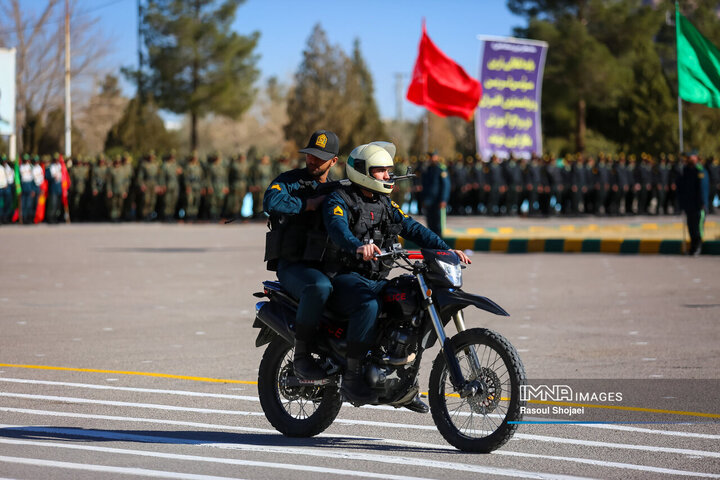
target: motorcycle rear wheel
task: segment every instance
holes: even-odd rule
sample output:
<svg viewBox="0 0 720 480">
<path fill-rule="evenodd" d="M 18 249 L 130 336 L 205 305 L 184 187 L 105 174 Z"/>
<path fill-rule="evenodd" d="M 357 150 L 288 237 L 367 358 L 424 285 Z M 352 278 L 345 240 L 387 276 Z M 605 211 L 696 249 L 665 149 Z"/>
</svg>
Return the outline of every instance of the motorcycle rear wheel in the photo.
<svg viewBox="0 0 720 480">
<path fill-rule="evenodd" d="M 319 434 L 329 427 L 337 416 L 342 405 L 342 399 L 336 384 L 331 384 L 321 387 L 310 386 L 288 387 L 284 381 L 288 376 L 295 375 L 292 370 L 293 346 L 278 336 L 269 344 L 264 353 L 259 368 L 258 389 L 261 406 L 269 422 L 281 433 L 290 437 L 309 437 Z"/>
<path fill-rule="evenodd" d="M 520 401 L 520 386 L 526 383 L 524 367 L 515 349 L 504 337 L 490 330 L 479 328 L 462 331 L 451 339 L 450 343 L 466 381 L 475 381 L 480 388 L 477 394 L 466 398 L 461 398 L 452 385 L 444 354 L 440 351 L 433 364 L 429 384 L 429 400 L 433 419 L 439 431 L 448 442 L 462 451 L 488 453 L 504 445 L 512 436 L 517 428 L 517 424 L 508 423 L 522 420 L 521 407 L 525 403 Z"/>
</svg>

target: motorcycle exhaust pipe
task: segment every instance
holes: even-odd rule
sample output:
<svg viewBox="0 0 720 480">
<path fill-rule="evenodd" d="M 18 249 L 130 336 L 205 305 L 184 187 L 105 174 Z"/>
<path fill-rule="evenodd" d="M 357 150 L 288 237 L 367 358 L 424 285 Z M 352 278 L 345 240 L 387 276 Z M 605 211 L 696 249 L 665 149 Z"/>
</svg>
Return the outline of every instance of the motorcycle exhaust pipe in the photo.
<svg viewBox="0 0 720 480">
<path fill-rule="evenodd" d="M 294 331 L 290 328 L 290 324 L 294 325 L 295 317 L 295 312 L 285 306 L 275 302 L 266 301 L 256 303 L 256 318 L 261 322 L 286 340 L 289 344 L 294 344 L 295 338 Z"/>
</svg>

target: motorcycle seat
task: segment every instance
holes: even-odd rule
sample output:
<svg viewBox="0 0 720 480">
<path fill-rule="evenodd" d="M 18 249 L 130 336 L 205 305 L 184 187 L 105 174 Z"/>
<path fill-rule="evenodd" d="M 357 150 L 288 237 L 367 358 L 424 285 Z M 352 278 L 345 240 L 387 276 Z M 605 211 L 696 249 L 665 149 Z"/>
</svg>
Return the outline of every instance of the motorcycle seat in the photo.
<svg viewBox="0 0 720 480">
<path fill-rule="evenodd" d="M 296 309 L 299 302 L 299 299 L 295 297 L 283 287 L 279 281 L 264 281 L 263 284 L 266 290 L 270 290 L 279 294 L 292 304 Z M 323 309 L 323 316 L 333 324 L 343 324 L 347 323 L 347 318 L 337 314 L 328 308 Z"/>
</svg>

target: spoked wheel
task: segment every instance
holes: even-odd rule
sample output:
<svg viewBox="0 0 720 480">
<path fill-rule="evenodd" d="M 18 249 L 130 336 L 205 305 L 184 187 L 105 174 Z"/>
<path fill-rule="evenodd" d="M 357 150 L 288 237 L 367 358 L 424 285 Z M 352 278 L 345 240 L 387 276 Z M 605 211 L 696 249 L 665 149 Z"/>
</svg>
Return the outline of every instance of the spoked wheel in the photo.
<svg viewBox="0 0 720 480">
<path fill-rule="evenodd" d="M 298 385 L 292 366 L 294 347 L 278 336 L 268 345 L 260 364 L 258 382 L 259 399 L 266 417 L 277 430 L 287 436 L 294 437 L 309 437 L 319 434 L 332 424 L 339 412 L 342 405 L 342 399 L 336 383 L 330 383 L 324 386 Z"/>
<path fill-rule="evenodd" d="M 488 453 L 500 447 L 510 439 L 517 428 L 517 424 L 508 423 L 521 420 L 520 407 L 525 403 L 520 401 L 520 386 L 526 383 L 524 368 L 515 348 L 502 336 L 490 330 L 477 328 L 464 331 L 452 338 L 450 344 L 459 363 L 464 378 L 478 391 L 474 394 L 463 398 L 453 388 L 443 351 L 439 353 L 433 364 L 430 380 L 429 400 L 434 422 L 442 435 L 450 444 L 463 451 Z"/>
</svg>

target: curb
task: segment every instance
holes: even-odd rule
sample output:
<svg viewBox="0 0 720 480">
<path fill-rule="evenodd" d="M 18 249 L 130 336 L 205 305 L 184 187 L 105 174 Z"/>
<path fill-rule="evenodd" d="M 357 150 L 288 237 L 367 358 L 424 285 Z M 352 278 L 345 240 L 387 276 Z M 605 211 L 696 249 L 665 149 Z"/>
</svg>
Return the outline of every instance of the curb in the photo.
<svg viewBox="0 0 720 480">
<path fill-rule="evenodd" d="M 605 253 L 628 254 L 665 254 L 678 255 L 683 254 L 683 242 L 679 240 L 645 239 L 591 239 L 547 238 L 507 238 L 443 237 L 444 241 L 453 249 L 483 252 L 516 253 Z M 705 241 L 702 246 L 702 255 L 720 255 L 720 241 Z M 418 248 L 415 244 L 409 241 L 405 241 L 406 248 Z"/>
</svg>

